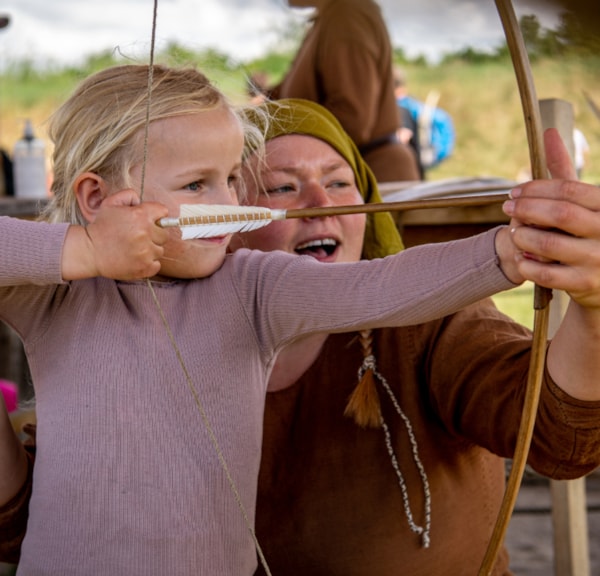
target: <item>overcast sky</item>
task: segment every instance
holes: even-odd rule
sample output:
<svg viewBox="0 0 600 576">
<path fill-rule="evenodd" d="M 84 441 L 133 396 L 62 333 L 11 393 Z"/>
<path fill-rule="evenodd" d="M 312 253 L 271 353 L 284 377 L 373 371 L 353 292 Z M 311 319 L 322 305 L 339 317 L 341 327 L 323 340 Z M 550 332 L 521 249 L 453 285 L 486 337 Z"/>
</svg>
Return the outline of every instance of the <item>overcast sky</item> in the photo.
<svg viewBox="0 0 600 576">
<path fill-rule="evenodd" d="M 149 52 L 152 24 L 153 0 L 0 0 L 0 14 L 10 15 L 10 26 L 0 31 L 0 64 L 26 56 L 36 61 L 55 61 L 59 63 L 76 63 L 86 56 L 103 50 L 117 48 L 130 57 L 146 57 Z M 308 13 L 290 9 L 285 0 L 158 0 L 157 49 L 169 41 L 175 41 L 195 51 L 207 47 L 215 48 L 241 61 L 246 61 L 262 54 L 272 47 L 289 18 L 304 19 Z M 401 46 L 409 56 L 423 54 L 435 61 L 442 53 L 472 46 L 481 49 L 494 48 L 504 37 L 494 0 L 379 0 L 395 46 Z M 536 13 L 544 26 L 554 26 L 557 15 L 540 13 L 538 8 L 532 9 L 536 0 L 515 0 L 516 15 Z"/>
</svg>

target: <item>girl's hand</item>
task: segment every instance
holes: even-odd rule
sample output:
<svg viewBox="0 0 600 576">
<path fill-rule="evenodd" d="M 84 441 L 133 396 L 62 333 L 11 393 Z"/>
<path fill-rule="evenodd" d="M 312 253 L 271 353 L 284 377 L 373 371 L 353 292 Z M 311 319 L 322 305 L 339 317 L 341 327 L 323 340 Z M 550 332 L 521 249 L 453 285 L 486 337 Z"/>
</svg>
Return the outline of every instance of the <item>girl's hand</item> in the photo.
<svg viewBox="0 0 600 576">
<path fill-rule="evenodd" d="M 152 277 L 160 271 L 160 260 L 164 252 L 163 247 L 168 237 L 168 232 L 155 224 L 159 219 L 168 215 L 168 209 L 160 204 L 152 202 L 140 202 L 138 195 L 132 190 L 123 190 L 111 195 L 104 199 L 93 222 L 86 227 L 74 226 L 69 229 L 63 252 L 63 279 L 69 280 L 102 276 L 115 279 L 128 280 Z"/>
</svg>

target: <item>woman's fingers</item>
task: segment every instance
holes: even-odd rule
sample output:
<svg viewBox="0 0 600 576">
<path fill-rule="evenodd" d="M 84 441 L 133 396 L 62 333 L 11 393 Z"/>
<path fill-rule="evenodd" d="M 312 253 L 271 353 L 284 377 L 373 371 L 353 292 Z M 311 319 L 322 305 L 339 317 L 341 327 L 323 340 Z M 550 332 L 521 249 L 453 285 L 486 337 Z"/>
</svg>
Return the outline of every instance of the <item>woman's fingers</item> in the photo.
<svg viewBox="0 0 600 576">
<path fill-rule="evenodd" d="M 549 171 L 553 179 L 577 180 L 577 175 L 571 157 L 557 129 L 551 128 L 544 131 L 544 142 L 546 154 L 546 160 Z"/>
</svg>

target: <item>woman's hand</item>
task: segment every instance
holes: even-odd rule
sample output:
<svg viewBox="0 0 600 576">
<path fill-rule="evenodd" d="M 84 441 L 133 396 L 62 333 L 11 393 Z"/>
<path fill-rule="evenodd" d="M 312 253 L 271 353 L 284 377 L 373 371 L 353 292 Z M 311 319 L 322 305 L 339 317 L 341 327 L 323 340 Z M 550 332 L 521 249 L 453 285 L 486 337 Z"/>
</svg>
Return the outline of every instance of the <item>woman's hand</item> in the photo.
<svg viewBox="0 0 600 576">
<path fill-rule="evenodd" d="M 600 309 L 600 188 L 577 181 L 568 153 L 556 129 L 549 129 L 544 134 L 548 166 L 552 179 L 531 181 L 522 185 L 511 193 L 511 199 L 504 204 L 504 212 L 511 217 L 510 238 L 514 245 L 515 253 L 514 267 L 517 274 L 542 286 L 567 291 L 574 301 L 585 307 Z"/>
</svg>

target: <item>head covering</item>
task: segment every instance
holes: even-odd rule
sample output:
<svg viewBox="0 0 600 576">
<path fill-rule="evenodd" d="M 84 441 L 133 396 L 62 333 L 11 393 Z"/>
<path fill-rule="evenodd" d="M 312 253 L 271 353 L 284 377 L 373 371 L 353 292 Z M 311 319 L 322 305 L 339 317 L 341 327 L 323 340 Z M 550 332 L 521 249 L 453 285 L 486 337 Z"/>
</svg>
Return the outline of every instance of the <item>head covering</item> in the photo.
<svg viewBox="0 0 600 576">
<path fill-rule="evenodd" d="M 251 121 L 261 129 L 266 141 L 285 135 L 297 134 L 315 137 L 332 146 L 350 165 L 355 175 L 357 186 L 365 203 L 378 203 L 382 201 L 374 174 L 363 159 L 354 143 L 342 127 L 338 120 L 326 109 L 317 103 L 301 99 L 290 98 L 274 101 L 267 101 L 256 107 L 245 111 Z M 399 233 L 389 212 L 368 213 L 363 248 L 363 258 L 368 259 L 378 258 L 393 254 L 403 249 L 403 244 Z"/>
</svg>

